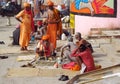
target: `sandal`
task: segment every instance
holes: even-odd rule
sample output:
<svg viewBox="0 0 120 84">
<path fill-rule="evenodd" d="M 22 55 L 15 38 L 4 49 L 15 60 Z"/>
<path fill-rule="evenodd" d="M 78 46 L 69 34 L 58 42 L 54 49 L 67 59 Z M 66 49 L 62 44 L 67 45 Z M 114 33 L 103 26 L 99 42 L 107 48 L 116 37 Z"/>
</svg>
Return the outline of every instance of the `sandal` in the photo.
<svg viewBox="0 0 120 84">
<path fill-rule="evenodd" d="M 66 75 L 61 75 L 59 79 L 57 80 L 60 80 Z"/>
<path fill-rule="evenodd" d="M 61 81 L 65 81 L 69 80 L 69 77 L 67 76 L 63 76 L 61 79 Z"/>
<path fill-rule="evenodd" d="M 7 59 L 9 57 L 7 56 L 0 56 L 0 59 Z"/>
</svg>

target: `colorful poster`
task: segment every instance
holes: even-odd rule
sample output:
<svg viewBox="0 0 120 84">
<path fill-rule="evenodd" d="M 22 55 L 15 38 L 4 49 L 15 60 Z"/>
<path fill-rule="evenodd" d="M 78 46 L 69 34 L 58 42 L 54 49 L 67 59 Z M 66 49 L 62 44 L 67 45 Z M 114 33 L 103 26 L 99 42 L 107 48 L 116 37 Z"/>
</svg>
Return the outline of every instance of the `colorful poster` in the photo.
<svg viewBox="0 0 120 84">
<path fill-rule="evenodd" d="M 117 13 L 117 0 L 71 0 L 70 12 L 77 15 L 83 15 L 90 16 L 105 17 L 116 17 Z"/>
</svg>

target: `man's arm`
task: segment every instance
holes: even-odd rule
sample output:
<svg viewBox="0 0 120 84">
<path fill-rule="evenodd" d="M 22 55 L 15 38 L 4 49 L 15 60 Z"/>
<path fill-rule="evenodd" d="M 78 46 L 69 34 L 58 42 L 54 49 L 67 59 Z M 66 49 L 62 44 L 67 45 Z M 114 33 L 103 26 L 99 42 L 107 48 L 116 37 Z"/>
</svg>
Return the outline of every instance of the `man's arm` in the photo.
<svg viewBox="0 0 120 84">
<path fill-rule="evenodd" d="M 64 49 L 70 46 L 71 45 L 68 44 L 64 45 L 61 49 L 61 57 L 63 57 L 63 55 Z"/>
<path fill-rule="evenodd" d="M 21 19 L 20 18 L 24 15 L 24 11 L 19 12 L 15 17 L 16 19 L 17 20 L 22 23 L 23 23 Z"/>
<path fill-rule="evenodd" d="M 15 17 L 19 22 L 23 23 L 19 18 Z"/>
<path fill-rule="evenodd" d="M 76 48 L 76 49 L 72 51 L 71 56 L 75 57 L 79 55 L 77 52 L 78 52 L 79 48 L 80 47 Z"/>
</svg>

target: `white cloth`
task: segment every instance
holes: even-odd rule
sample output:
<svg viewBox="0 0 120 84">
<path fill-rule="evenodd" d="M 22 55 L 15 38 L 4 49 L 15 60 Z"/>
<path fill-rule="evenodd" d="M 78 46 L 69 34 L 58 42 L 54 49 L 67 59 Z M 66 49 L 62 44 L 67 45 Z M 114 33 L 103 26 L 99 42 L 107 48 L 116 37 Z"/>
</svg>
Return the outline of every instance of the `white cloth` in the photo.
<svg viewBox="0 0 120 84">
<path fill-rule="evenodd" d="M 61 36 L 62 41 L 63 40 L 67 40 L 67 36 L 63 33 Z"/>
<path fill-rule="evenodd" d="M 69 8 L 70 4 L 70 0 L 64 0 L 65 7 L 66 6 L 68 6 Z"/>
<path fill-rule="evenodd" d="M 89 0 L 89 2 L 93 2 L 95 0 Z"/>
<path fill-rule="evenodd" d="M 36 48 L 40 48 L 41 43 L 39 42 L 36 47 Z"/>
<path fill-rule="evenodd" d="M 61 5 L 58 5 L 56 9 L 59 9 L 57 10 L 62 11 L 62 9 Z"/>
<path fill-rule="evenodd" d="M 85 64 L 83 63 L 82 62 L 81 67 L 80 74 L 83 74 L 86 68 Z"/>
</svg>

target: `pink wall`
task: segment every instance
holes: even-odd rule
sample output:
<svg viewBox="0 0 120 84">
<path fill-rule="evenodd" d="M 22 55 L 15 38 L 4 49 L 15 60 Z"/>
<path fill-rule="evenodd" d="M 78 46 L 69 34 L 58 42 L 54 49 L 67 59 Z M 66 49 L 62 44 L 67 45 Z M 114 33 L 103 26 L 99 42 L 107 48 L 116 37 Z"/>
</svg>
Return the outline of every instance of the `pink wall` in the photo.
<svg viewBox="0 0 120 84">
<path fill-rule="evenodd" d="M 120 5 L 120 0 L 117 0 L 117 17 L 115 18 L 109 18 L 111 17 L 108 18 L 104 17 L 106 18 L 102 17 L 96 17 L 92 16 L 94 17 L 90 16 L 92 17 L 88 16 L 83 16 L 75 15 L 75 32 L 79 32 L 78 31 L 82 33 L 83 35 L 87 35 L 90 30 L 90 28 L 117 28 L 115 27 L 119 28 L 118 27 L 120 28 L 120 7 L 119 3 Z"/>
</svg>

